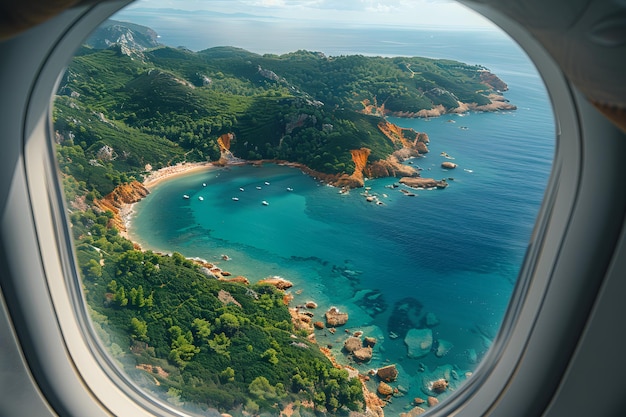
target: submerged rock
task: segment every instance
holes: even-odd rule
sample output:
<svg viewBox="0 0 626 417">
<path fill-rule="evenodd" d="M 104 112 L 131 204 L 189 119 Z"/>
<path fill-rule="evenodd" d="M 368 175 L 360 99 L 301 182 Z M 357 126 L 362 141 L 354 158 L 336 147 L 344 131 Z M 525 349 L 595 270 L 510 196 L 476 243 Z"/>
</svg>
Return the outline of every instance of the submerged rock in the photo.
<svg viewBox="0 0 626 417">
<path fill-rule="evenodd" d="M 433 335 L 431 329 L 410 329 L 406 335 L 404 341 L 408 349 L 408 357 L 413 358 L 420 358 L 426 356 L 431 351 L 433 342 Z"/>
<path fill-rule="evenodd" d="M 438 325 L 439 324 L 439 320 L 435 313 L 429 312 L 428 314 L 427 312 L 425 319 L 425 323 L 426 327 L 434 327 Z"/>
<path fill-rule="evenodd" d="M 400 417 L 414 417 L 418 415 L 422 414 L 426 412 L 426 410 L 418 406 L 419 407 L 415 407 L 408 412 L 406 413 L 402 413 L 401 412 Z"/>
<path fill-rule="evenodd" d="M 437 346 L 435 350 L 435 355 L 440 358 L 446 355 L 452 349 L 454 345 L 450 342 L 446 340 L 442 339 L 438 339 L 437 342 Z"/>
</svg>

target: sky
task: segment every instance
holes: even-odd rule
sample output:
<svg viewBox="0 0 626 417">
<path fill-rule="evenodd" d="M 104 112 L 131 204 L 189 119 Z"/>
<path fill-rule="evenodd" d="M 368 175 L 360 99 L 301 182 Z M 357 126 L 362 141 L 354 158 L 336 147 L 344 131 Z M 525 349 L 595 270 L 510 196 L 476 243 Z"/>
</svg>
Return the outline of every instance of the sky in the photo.
<svg viewBox="0 0 626 417">
<path fill-rule="evenodd" d="M 494 26 L 486 19 L 462 5 L 452 0 L 138 0 L 128 8 L 166 8 L 193 11 L 210 11 L 226 13 L 242 13 L 314 23 L 321 25 L 334 24 L 357 25 L 361 26 L 370 24 L 387 25 L 406 27 L 424 26 L 457 29 L 490 29 Z"/>
</svg>

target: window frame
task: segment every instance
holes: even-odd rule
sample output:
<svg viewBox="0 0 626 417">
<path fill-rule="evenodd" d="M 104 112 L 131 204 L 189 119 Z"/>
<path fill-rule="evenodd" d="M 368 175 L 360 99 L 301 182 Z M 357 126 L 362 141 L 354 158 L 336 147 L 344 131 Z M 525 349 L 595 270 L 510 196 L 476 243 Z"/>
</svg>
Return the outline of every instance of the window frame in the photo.
<svg viewBox="0 0 626 417">
<path fill-rule="evenodd" d="M 538 68 L 554 105 L 557 145 L 551 176 L 523 265 L 501 328 L 489 352 L 464 387 L 428 413 L 433 416 L 503 416 L 540 414 L 549 403 L 571 358 L 608 268 L 623 225 L 624 199 L 615 204 L 612 191 L 621 187 L 626 175 L 620 171 L 619 155 L 626 152 L 615 152 L 615 140 L 624 137 L 598 113 L 568 81 L 551 57 L 528 31 L 509 18 L 490 9 L 478 8 L 501 27 L 526 51 Z M 20 141 L 6 218 L 20 219 L 11 225 L 2 224 L 3 242 L 10 236 L 16 240 L 16 246 L 4 248 L 13 274 L 24 279 L 3 283 L 2 291 L 27 363 L 43 394 L 59 415 L 89 415 L 178 416 L 187 415 L 145 393 L 124 375 L 105 352 L 91 326 L 81 295 L 80 279 L 76 270 L 63 196 L 56 178 L 50 109 L 51 99 L 63 69 L 81 42 L 100 23 L 130 1 L 111 1 L 76 7 L 15 39 L 11 45 L 33 48 L 33 73 L 23 74 L 35 80 L 21 103 L 2 117 L 16 117 L 23 121 L 19 135 Z M 600 216 L 606 221 L 599 231 L 584 224 L 591 215 Z M 602 171 L 604 184 L 600 188 L 588 172 Z M 25 253 L 32 253 L 33 262 L 19 260 Z M 542 387 L 533 383 L 542 380 Z"/>
</svg>

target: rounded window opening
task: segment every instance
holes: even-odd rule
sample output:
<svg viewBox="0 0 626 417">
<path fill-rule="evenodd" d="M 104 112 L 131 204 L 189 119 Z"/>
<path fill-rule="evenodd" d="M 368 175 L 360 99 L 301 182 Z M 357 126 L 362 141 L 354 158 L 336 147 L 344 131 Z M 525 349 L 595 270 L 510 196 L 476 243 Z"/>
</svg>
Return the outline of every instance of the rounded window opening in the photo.
<svg viewBox="0 0 626 417">
<path fill-rule="evenodd" d="M 139 0 L 100 26 L 77 52 L 64 75 L 53 107 L 57 154 L 87 306 L 100 341 L 133 381 L 153 394 L 188 411 L 260 415 L 286 413 L 342 415 L 371 408 L 390 415 L 434 407 L 464 385 L 489 350 L 510 301 L 550 171 L 554 147 L 554 121 L 545 88 L 530 60 L 504 33 L 459 5 L 443 2 L 341 2 L 341 7 L 314 2 L 216 2 L 177 4 L 175 9 Z"/>
</svg>

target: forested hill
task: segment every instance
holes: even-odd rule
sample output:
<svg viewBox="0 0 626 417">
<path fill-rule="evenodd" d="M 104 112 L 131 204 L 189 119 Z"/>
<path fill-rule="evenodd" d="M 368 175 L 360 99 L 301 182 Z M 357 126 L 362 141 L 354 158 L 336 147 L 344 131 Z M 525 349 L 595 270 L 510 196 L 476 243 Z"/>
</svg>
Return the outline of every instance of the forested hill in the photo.
<svg viewBox="0 0 626 417">
<path fill-rule="evenodd" d="M 65 169 L 80 181 L 90 182 L 96 192 L 104 195 L 130 175 L 138 177 L 148 163 L 155 168 L 183 161 L 220 160 L 220 149 L 216 140 L 220 135 L 231 133 L 230 150 L 235 156 L 248 160 L 273 159 L 302 163 L 315 171 L 336 176 L 351 175 L 355 168 L 351 151 L 366 148 L 369 153 L 368 166 L 387 159 L 397 149 L 417 144 L 417 132 L 402 131 L 395 137 L 389 135 L 390 129 L 381 124 L 384 114 L 438 114 L 491 104 L 490 95 L 506 89 L 506 85 L 483 67 L 453 61 L 403 57 L 391 58 L 356 56 L 330 57 L 318 52 L 298 51 L 283 55 L 260 55 L 232 47 L 219 47 L 197 52 L 160 46 L 152 49 L 134 48 L 126 41 L 132 36 L 124 35 L 105 42 L 92 39 L 91 45 L 112 44 L 106 50 L 84 46 L 70 64 L 59 88 L 55 109 L 55 124 L 62 146 L 60 151 L 75 163 Z M 396 175 L 394 169 L 365 172 L 371 176 Z M 123 32 L 119 25 L 109 25 L 108 35 Z"/>
</svg>

